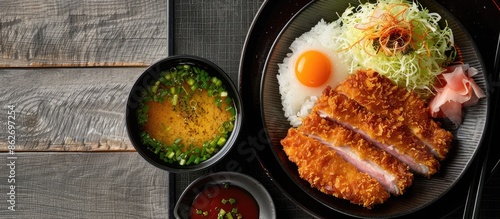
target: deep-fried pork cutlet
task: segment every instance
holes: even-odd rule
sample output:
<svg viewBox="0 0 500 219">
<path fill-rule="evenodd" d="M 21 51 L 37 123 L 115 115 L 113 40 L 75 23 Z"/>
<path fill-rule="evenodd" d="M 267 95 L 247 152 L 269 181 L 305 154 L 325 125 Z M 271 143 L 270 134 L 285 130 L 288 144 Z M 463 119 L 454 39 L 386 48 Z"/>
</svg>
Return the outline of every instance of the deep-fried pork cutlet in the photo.
<svg viewBox="0 0 500 219">
<path fill-rule="evenodd" d="M 294 162 L 298 167 L 298 171 L 301 178 L 309 182 L 312 187 L 316 188 L 322 192 L 340 198 L 348 200 L 352 203 L 361 205 L 365 207 L 370 208 L 374 205 L 382 203 L 389 198 L 389 194 L 381 185 L 381 184 L 367 174 L 359 171 L 351 164 L 347 162 L 342 158 L 333 150 L 317 141 L 300 133 L 292 127 L 285 138 L 281 140 L 281 144 L 290 161 Z"/>
<path fill-rule="evenodd" d="M 445 158 L 451 146 L 453 135 L 448 131 L 442 128 L 433 120 L 429 117 L 428 110 L 423 100 L 418 97 L 416 93 L 409 91 L 405 88 L 398 86 L 389 79 L 371 70 L 365 71 L 360 70 L 354 74 L 349 76 L 345 81 L 335 88 L 336 91 L 349 97 L 364 107 L 376 114 L 386 117 L 394 118 L 398 120 L 409 127 L 416 136 L 430 148 L 432 153 L 441 161 Z"/>
<path fill-rule="evenodd" d="M 374 178 L 390 193 L 396 195 L 401 195 L 412 183 L 413 179 L 413 175 L 410 171 L 408 166 L 393 156 L 384 151 L 362 138 L 359 134 L 340 125 L 334 122 L 321 118 L 316 112 L 312 112 L 304 119 L 302 125 L 298 127 L 298 131 L 306 135 L 315 139 L 334 150 L 345 160 L 352 164 L 359 170 L 366 173 Z"/>
<path fill-rule="evenodd" d="M 408 165 L 415 172 L 425 176 L 429 177 L 438 171 L 440 165 L 438 160 L 432 154 L 426 146 L 413 134 L 409 128 L 397 120 L 381 117 L 368 110 L 346 96 L 335 92 L 331 87 L 327 87 L 314 106 L 313 111 L 317 111 L 320 116 L 340 124 L 360 134 L 375 145 L 396 157 Z"/>
</svg>

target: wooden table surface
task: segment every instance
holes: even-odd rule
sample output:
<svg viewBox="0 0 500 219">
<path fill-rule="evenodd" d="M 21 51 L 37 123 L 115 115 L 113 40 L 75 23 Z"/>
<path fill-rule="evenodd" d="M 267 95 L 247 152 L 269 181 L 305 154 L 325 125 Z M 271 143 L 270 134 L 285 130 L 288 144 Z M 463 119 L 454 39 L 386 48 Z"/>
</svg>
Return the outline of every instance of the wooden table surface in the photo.
<svg viewBox="0 0 500 219">
<path fill-rule="evenodd" d="M 176 45 L 171 44 L 172 32 L 168 25 L 172 18 L 168 8 L 172 6 L 169 1 L 153 0 L 82 0 L 76 1 L 54 0 L 39 1 L 27 0 L 14 1 L 0 0 L 0 167 L 0 213 L 0 218 L 168 218 L 170 201 L 169 192 L 183 188 L 169 188 L 169 174 L 147 163 L 136 153 L 127 136 L 124 118 L 126 97 L 134 81 L 147 66 L 175 51 L 202 56 L 215 62 L 228 72 L 236 84 L 238 77 L 239 56 L 249 25 L 263 0 L 225 2 L 219 0 L 217 4 L 200 0 L 176 1 L 178 23 L 189 23 L 194 25 L 176 27 Z M 259 173 L 260 179 L 270 191 L 281 215 L 290 218 L 305 218 L 310 216 L 273 188 L 272 180 L 266 179 L 264 173 Z M 174 185 L 184 185 L 195 179 L 196 175 L 175 176 L 179 183 Z M 460 209 L 448 218 L 460 218 L 462 209 Z M 488 199 L 500 204 L 496 194 Z M 493 186 L 486 188 L 498 188 L 496 176 Z M 224 41 L 214 37 L 225 35 Z"/>
<path fill-rule="evenodd" d="M 156 61 L 167 56 L 169 42 L 167 2 L 159 0 L 126 1 L 98 0 L 66 1 L 56 0 L 40 1 L 23 0 L 19 1 L 0 1 L 0 140 L 1 159 L 0 178 L 0 190 L 3 195 L 0 207 L 0 218 L 168 218 L 168 173 L 150 165 L 136 153 L 127 136 L 124 119 L 125 101 L 133 82 L 146 67 Z M 15 118 L 9 118 L 10 108 L 14 108 Z M 14 160 L 14 171 L 7 167 Z"/>
</svg>

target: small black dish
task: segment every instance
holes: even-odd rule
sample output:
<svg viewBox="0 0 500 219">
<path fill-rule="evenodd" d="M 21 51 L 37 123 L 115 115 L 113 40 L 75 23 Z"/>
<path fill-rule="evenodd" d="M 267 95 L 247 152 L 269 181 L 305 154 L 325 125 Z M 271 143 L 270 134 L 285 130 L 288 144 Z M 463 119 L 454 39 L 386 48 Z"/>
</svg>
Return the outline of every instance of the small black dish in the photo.
<svg viewBox="0 0 500 219">
<path fill-rule="evenodd" d="M 129 94 L 126 106 L 126 126 L 129 137 L 132 144 L 136 150 L 146 161 L 159 168 L 167 171 L 176 173 L 183 172 L 198 171 L 209 167 L 213 165 L 223 158 L 231 149 L 240 133 L 241 129 L 243 116 L 241 98 L 235 85 L 224 71 L 215 64 L 203 58 L 190 55 L 177 55 L 168 57 L 157 62 L 145 70 L 134 83 Z M 161 72 L 176 66 L 180 64 L 188 64 L 205 70 L 212 76 L 219 78 L 226 87 L 229 96 L 233 99 L 236 115 L 234 127 L 225 144 L 218 152 L 208 159 L 197 164 L 183 165 L 176 163 L 168 163 L 160 159 L 158 155 L 148 148 L 148 146 L 144 145 L 141 139 L 141 127 L 138 122 L 137 113 L 142 96 L 143 91 L 149 86 L 157 81 L 160 77 Z"/>
<path fill-rule="evenodd" d="M 231 185 L 237 186 L 249 192 L 253 196 L 259 207 L 259 218 L 264 219 L 276 219 L 276 212 L 273 200 L 263 185 L 252 177 L 236 172 L 217 172 L 199 178 L 193 181 L 184 191 L 181 195 L 174 208 L 173 213 L 175 218 L 189 218 L 190 213 L 190 209 L 196 196 L 202 191 L 205 186 L 218 185 L 227 183 Z"/>
</svg>

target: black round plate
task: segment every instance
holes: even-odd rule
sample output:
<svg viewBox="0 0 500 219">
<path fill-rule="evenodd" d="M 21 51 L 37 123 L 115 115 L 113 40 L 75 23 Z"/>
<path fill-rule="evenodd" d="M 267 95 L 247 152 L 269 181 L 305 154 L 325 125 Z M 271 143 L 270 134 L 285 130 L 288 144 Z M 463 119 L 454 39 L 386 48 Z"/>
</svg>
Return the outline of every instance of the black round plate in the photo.
<svg viewBox="0 0 500 219">
<path fill-rule="evenodd" d="M 443 162 L 441 171 L 430 179 L 416 177 L 413 186 L 402 197 L 392 197 L 384 204 L 370 210 L 324 194 L 310 187 L 309 183 L 301 179 L 297 173 L 297 167 L 286 157 L 279 142 L 285 135 L 290 126 L 283 115 L 276 77 L 277 71 L 277 64 L 281 62 L 289 51 L 288 47 L 295 38 L 307 31 L 321 19 L 332 21 L 337 18 L 335 12 L 342 13 L 349 4 L 356 5 L 359 1 L 296 1 L 292 4 L 282 1 L 265 2 L 254 21 L 246 40 L 240 67 L 240 85 L 245 107 L 249 108 L 247 118 L 251 133 L 257 135 L 260 130 L 265 130 L 269 141 L 269 148 L 265 148 L 259 151 L 258 156 L 262 164 L 270 176 L 283 191 L 293 200 L 310 213 L 319 217 L 329 217 L 336 213 L 358 217 L 402 217 L 417 212 L 437 201 L 454 187 L 464 175 L 476 153 L 478 147 L 482 140 L 486 124 L 488 102 L 486 98 L 482 99 L 479 104 L 465 109 L 464 123 L 457 129 L 453 129 L 451 125 L 444 124 L 455 136 L 453 149 L 450 153 L 448 159 Z M 456 43 L 462 51 L 463 60 L 480 71 L 475 79 L 479 86 L 486 90 L 483 62 L 473 41 L 463 26 L 445 9 L 433 1 L 423 1 L 419 2 L 431 11 L 438 12 L 453 30 Z M 258 121 L 257 117 L 261 117 L 262 121 Z"/>
</svg>

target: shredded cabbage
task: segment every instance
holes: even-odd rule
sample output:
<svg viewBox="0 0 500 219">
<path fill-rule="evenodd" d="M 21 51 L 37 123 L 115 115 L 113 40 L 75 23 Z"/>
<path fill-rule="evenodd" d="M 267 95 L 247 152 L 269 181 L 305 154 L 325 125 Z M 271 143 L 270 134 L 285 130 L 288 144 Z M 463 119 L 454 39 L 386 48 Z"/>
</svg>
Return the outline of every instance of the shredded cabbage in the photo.
<svg viewBox="0 0 500 219">
<path fill-rule="evenodd" d="M 350 71 L 354 73 L 358 69 L 372 69 L 383 75 L 387 76 L 399 85 L 414 90 L 423 95 L 429 94 L 432 89 L 436 76 L 442 72 L 443 68 L 455 59 L 456 52 L 454 46 L 452 30 L 447 25 L 441 29 L 438 23 L 442 18 L 439 14 L 430 12 L 418 3 L 401 0 L 380 0 L 376 3 L 365 3 L 355 7 L 351 6 L 342 14 L 338 20 L 331 23 L 339 31 L 333 39 L 342 59 L 346 60 L 350 67 Z M 383 43 L 385 51 L 380 48 Z M 393 33 L 386 35 L 384 31 Z"/>
</svg>

